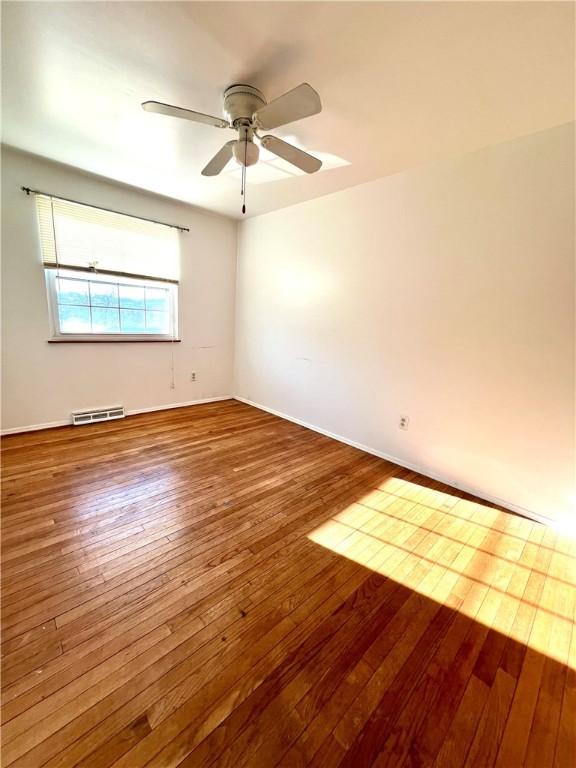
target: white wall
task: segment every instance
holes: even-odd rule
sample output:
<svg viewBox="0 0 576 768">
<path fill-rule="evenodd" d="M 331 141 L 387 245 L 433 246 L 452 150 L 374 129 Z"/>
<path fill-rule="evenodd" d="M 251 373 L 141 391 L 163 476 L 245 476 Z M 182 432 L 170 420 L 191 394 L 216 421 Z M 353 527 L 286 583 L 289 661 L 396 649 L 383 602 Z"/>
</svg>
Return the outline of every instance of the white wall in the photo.
<svg viewBox="0 0 576 768">
<path fill-rule="evenodd" d="M 247 221 L 240 225 L 236 333 L 236 395 L 396 459 L 447 481 L 531 513 L 556 518 L 570 513 L 574 485 L 574 289 L 573 126 L 563 126 L 483 150 L 447 163 L 403 173 Z M 397 429 L 401 413 L 410 417 L 409 431 Z"/>
<path fill-rule="evenodd" d="M 6 430 L 69 420 L 71 410 L 122 403 L 129 411 L 232 395 L 234 304 L 236 255 L 236 223 L 229 219 L 109 181 L 3 147 L 2 158 L 2 276 L 3 319 L 2 370 L 2 428 Z M 38 241 L 34 196 L 29 197 L 19 189 L 22 185 L 129 213 L 190 227 L 190 232 L 181 235 L 182 275 L 179 298 L 180 343 L 47 344 L 49 329 L 46 291 Z M 175 390 L 170 388 L 171 353 L 175 362 Z M 190 382 L 190 372 L 197 371 L 197 383 Z"/>
</svg>

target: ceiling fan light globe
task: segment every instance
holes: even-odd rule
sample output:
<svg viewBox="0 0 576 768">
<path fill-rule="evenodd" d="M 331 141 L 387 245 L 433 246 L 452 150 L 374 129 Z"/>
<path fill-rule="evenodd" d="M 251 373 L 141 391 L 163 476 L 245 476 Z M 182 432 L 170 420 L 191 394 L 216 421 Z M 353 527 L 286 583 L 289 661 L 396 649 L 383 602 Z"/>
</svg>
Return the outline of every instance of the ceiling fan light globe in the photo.
<svg viewBox="0 0 576 768">
<path fill-rule="evenodd" d="M 236 161 L 239 165 L 248 167 L 257 163 L 259 156 L 259 147 L 251 141 L 236 141 L 233 146 L 233 154 Z"/>
</svg>

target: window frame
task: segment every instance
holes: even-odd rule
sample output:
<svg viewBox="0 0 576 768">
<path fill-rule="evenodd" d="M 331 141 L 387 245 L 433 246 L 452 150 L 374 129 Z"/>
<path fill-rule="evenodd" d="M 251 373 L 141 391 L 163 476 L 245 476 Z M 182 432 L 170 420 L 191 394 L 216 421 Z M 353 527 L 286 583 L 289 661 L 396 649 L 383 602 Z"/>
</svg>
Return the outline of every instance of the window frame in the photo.
<svg viewBox="0 0 576 768">
<path fill-rule="evenodd" d="M 179 341 L 178 334 L 178 284 L 169 281 L 147 278 L 120 276 L 111 274 L 72 269 L 45 267 L 44 271 L 47 290 L 51 341 L 69 341 L 86 342 L 103 341 L 118 342 L 136 341 L 140 342 L 169 341 Z M 161 287 L 167 289 L 169 300 L 169 326 L 172 330 L 168 334 L 136 333 L 74 333 L 61 331 L 56 283 L 58 277 L 88 282 L 92 281 L 117 285 L 157 288 Z"/>
</svg>

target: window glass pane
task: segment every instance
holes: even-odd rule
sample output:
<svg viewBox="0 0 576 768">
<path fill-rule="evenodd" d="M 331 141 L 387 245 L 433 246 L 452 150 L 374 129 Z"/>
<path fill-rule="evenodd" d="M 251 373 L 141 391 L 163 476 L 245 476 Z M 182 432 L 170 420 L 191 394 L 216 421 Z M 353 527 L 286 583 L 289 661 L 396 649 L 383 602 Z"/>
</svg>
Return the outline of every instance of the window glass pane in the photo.
<svg viewBox="0 0 576 768">
<path fill-rule="evenodd" d="M 56 291 L 57 304 L 54 308 L 57 314 L 59 332 L 66 334 L 93 335 L 105 336 L 110 334 L 131 335 L 159 335 L 168 336 L 177 331 L 172 326 L 172 315 L 174 296 L 171 287 L 135 280 L 127 282 L 116 281 L 114 277 L 94 274 L 82 278 L 64 269 L 60 274 L 48 273 Z"/>
<path fill-rule="evenodd" d="M 119 298 L 121 307 L 139 309 L 144 309 L 145 304 L 144 293 L 144 288 L 135 286 L 123 285 L 119 285 Z"/>
<path fill-rule="evenodd" d="M 157 288 L 147 288 L 145 290 L 146 309 L 151 310 L 168 311 L 168 293 L 167 289 Z"/>
<path fill-rule="evenodd" d="M 101 307 L 94 306 L 92 309 L 92 333 L 120 333 L 120 328 L 119 314 L 117 308 Z"/>
<path fill-rule="evenodd" d="M 61 305 L 58 308 L 61 333 L 91 333 L 90 311 L 89 307 Z"/>
<path fill-rule="evenodd" d="M 121 332 L 126 333 L 143 333 L 146 331 L 145 320 L 145 314 L 144 310 L 120 309 Z"/>
<path fill-rule="evenodd" d="M 168 313 L 156 311 L 147 310 L 146 315 L 146 328 L 148 333 L 169 334 L 169 328 Z"/>
<path fill-rule="evenodd" d="M 95 282 L 90 282 L 90 290 L 91 304 L 95 306 L 110 307 L 118 306 L 118 287 L 116 284 Z"/>
<path fill-rule="evenodd" d="M 77 280 L 61 278 L 57 278 L 56 284 L 58 295 L 58 302 L 63 304 L 84 305 L 89 305 L 89 299 L 88 282 L 83 280 Z"/>
</svg>

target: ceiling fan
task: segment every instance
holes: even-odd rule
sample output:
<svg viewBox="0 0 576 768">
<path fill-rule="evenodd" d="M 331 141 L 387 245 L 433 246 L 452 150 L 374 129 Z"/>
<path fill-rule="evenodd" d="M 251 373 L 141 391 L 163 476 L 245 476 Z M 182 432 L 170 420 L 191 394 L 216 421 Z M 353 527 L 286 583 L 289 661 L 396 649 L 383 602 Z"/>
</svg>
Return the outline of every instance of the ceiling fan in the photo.
<svg viewBox="0 0 576 768">
<path fill-rule="evenodd" d="M 255 137 L 265 149 L 308 173 L 313 173 L 319 170 L 322 164 L 320 160 L 290 144 L 272 135 L 259 135 L 260 130 L 267 131 L 319 113 L 322 108 L 319 95 L 309 84 L 304 83 L 268 103 L 261 91 L 250 85 L 239 84 L 228 87 L 224 93 L 224 109 L 225 119 L 154 101 L 146 101 L 141 105 L 145 111 L 186 119 L 220 128 L 229 128 L 237 131 L 239 138 L 227 142 L 208 163 L 201 172 L 205 176 L 214 176 L 219 174 L 233 157 L 242 167 L 242 193 L 244 200 L 241 212 L 245 213 L 245 180 L 246 168 L 257 163 L 259 156 L 259 147 L 254 141 Z"/>
</svg>

